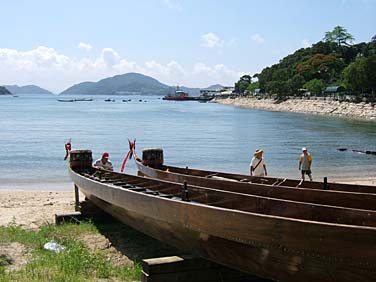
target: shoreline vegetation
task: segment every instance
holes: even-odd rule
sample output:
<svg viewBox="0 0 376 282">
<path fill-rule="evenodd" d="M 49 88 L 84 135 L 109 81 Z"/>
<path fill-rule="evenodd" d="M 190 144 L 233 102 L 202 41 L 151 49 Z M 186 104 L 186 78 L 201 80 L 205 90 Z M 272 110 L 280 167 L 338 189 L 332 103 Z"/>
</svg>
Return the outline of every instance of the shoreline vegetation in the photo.
<svg viewBox="0 0 376 282">
<path fill-rule="evenodd" d="M 376 122 L 376 108 L 374 104 L 362 102 L 360 103 L 355 103 L 351 102 L 317 99 L 312 98 L 308 99 L 292 98 L 283 100 L 281 102 L 274 99 L 267 98 L 245 97 L 229 97 L 227 98 L 216 98 L 211 102 L 238 107 L 270 111 L 283 112 L 289 112 L 309 114 L 328 116 L 353 119 L 371 121 Z"/>
</svg>

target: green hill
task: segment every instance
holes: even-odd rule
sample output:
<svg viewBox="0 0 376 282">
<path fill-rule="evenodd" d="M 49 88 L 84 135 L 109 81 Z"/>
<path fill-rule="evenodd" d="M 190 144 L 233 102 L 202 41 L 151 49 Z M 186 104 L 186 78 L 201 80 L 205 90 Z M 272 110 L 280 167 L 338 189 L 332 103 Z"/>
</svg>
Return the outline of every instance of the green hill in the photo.
<svg viewBox="0 0 376 282">
<path fill-rule="evenodd" d="M 336 85 L 345 87 L 349 93 L 354 94 L 375 93 L 376 87 L 376 41 L 374 36 L 371 42 L 351 45 L 346 41 L 354 38 L 342 27 L 336 27 L 333 31 L 325 33 L 325 41 L 320 41 L 308 48 L 302 48 L 287 56 L 278 63 L 263 69 L 260 74 L 253 75 L 258 78 L 258 82 L 251 82 L 252 78 L 248 75 L 243 76 L 235 85 L 237 93 L 243 93 L 247 90 L 251 92 L 257 84 L 256 88 L 260 88 L 262 92 L 276 95 L 281 97 L 285 96 L 296 95 L 305 89 L 314 94 L 321 94 L 326 87 Z M 339 29 L 344 37 L 334 36 L 341 33 L 333 33 Z"/>
<path fill-rule="evenodd" d="M 3 86 L 0 86 L 0 95 L 12 95 L 12 94 L 8 89 Z"/>
<path fill-rule="evenodd" d="M 59 94 L 78 94 L 101 95 L 126 95 L 130 94 L 151 95 L 165 95 L 171 90 L 170 86 L 163 84 L 151 77 L 136 73 L 129 73 L 121 75 L 117 75 L 113 77 L 103 79 L 97 82 L 85 82 L 77 84 L 67 89 Z"/>
<path fill-rule="evenodd" d="M 17 86 L 19 85 L 5 85 L 6 88 L 14 94 L 53 94 L 53 93 L 47 90 L 42 88 L 35 85 Z"/>
</svg>

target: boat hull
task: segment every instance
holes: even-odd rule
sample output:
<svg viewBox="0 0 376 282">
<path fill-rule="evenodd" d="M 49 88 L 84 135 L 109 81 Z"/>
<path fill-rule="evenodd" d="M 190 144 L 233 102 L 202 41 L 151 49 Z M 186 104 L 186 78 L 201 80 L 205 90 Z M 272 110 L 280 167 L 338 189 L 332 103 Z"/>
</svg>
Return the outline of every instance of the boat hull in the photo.
<svg viewBox="0 0 376 282">
<path fill-rule="evenodd" d="M 125 223 L 144 233 L 169 244 L 194 253 L 213 261 L 243 271 L 258 275 L 262 277 L 283 281 L 373 281 L 376 269 L 375 265 L 376 255 L 373 249 L 376 243 L 376 237 L 375 228 L 348 226 L 311 222 L 244 212 L 161 198 L 132 191 L 109 184 L 104 184 L 85 177 L 70 169 L 70 175 L 73 181 L 88 198 L 99 207 Z"/>
</svg>

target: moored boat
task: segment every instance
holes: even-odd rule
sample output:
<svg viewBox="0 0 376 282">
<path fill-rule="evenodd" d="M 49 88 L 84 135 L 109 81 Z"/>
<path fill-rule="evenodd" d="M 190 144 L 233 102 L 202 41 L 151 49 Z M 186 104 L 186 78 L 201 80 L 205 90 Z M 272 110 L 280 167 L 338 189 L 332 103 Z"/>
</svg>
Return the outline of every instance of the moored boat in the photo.
<svg viewBox="0 0 376 282">
<path fill-rule="evenodd" d="M 212 261 L 243 271 L 264 277 L 282 281 L 373 281 L 376 268 L 376 255 L 374 248 L 376 241 L 375 212 L 303 203 L 236 193 L 161 181 L 96 169 L 91 166 L 91 151 L 71 151 L 69 173 L 75 185 L 96 205 L 127 224 L 159 240 L 192 252 Z"/>
<path fill-rule="evenodd" d="M 57 101 L 62 102 L 75 102 L 75 99 L 57 99 Z"/>
<path fill-rule="evenodd" d="M 75 98 L 73 99 L 59 99 L 56 101 L 63 102 L 73 102 L 88 101 L 93 101 L 93 99 L 91 98 Z"/>
<path fill-rule="evenodd" d="M 163 100 L 178 101 L 192 101 L 207 102 L 212 100 L 213 98 L 214 100 L 214 96 L 205 95 L 195 96 L 189 96 L 189 94 L 177 88 L 177 89 L 174 94 L 169 94 L 165 96 L 162 98 Z"/>
<path fill-rule="evenodd" d="M 162 98 L 163 100 L 174 101 L 185 101 L 192 100 L 188 93 L 184 92 L 184 91 L 179 89 L 179 87 L 177 87 L 177 88 L 174 93 L 175 94 L 169 94 L 165 96 Z"/>
</svg>

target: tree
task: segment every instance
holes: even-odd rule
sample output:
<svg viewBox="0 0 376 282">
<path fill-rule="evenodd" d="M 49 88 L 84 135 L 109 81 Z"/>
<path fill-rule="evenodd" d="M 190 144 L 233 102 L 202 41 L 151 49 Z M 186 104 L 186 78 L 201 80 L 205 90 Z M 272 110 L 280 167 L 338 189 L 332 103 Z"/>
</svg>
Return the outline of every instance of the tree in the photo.
<svg viewBox="0 0 376 282">
<path fill-rule="evenodd" d="M 374 93 L 376 89 L 376 54 L 367 58 L 361 58 L 348 66 L 344 69 L 343 73 L 344 81 L 347 87 L 352 89 L 356 93 L 363 93 L 367 92 L 370 93 Z"/>
<path fill-rule="evenodd" d="M 354 37 L 349 33 L 347 31 L 344 27 L 338 26 L 337 26 L 332 30 L 334 31 L 329 31 L 325 33 L 324 40 L 327 42 L 336 42 L 338 46 L 344 45 L 348 46 L 350 45 L 348 42 L 352 43 L 354 41 Z"/>
<path fill-rule="evenodd" d="M 247 88 L 246 90 L 250 92 L 251 93 L 255 91 L 255 90 L 259 88 L 259 83 L 257 80 L 256 82 L 250 83 Z"/>
<path fill-rule="evenodd" d="M 293 76 L 291 80 L 290 78 L 288 81 L 288 86 L 290 94 L 294 94 L 298 93 L 300 88 L 302 88 L 305 81 L 304 77 L 302 75 L 296 74 L 298 75 Z"/>
<path fill-rule="evenodd" d="M 247 88 L 252 82 L 252 77 L 249 75 L 243 75 L 239 80 L 239 81 L 235 83 L 235 92 L 240 93 L 244 93 L 244 92 Z"/>
<path fill-rule="evenodd" d="M 314 79 L 322 79 L 329 83 L 334 80 L 340 79 L 337 74 L 340 74 L 344 67 L 344 64 L 342 60 L 333 55 L 316 54 L 305 61 L 297 65 L 297 69 L 298 73 L 304 77 L 306 81 Z"/>
<path fill-rule="evenodd" d="M 376 42 L 376 35 L 375 35 L 371 38 L 371 42 Z"/>
<path fill-rule="evenodd" d="M 247 83 L 251 83 L 252 81 L 252 77 L 249 75 L 243 75 L 240 79 L 241 81 Z"/>
<path fill-rule="evenodd" d="M 318 95 L 320 95 L 321 94 L 323 89 L 324 89 L 324 84 L 322 80 L 317 79 L 313 79 L 305 83 L 303 87 L 307 89 L 307 90 L 313 94 Z"/>
</svg>

